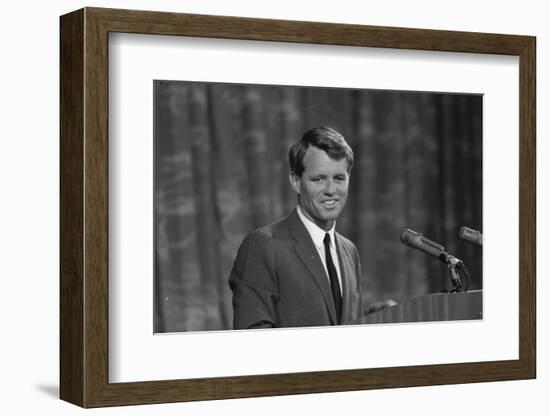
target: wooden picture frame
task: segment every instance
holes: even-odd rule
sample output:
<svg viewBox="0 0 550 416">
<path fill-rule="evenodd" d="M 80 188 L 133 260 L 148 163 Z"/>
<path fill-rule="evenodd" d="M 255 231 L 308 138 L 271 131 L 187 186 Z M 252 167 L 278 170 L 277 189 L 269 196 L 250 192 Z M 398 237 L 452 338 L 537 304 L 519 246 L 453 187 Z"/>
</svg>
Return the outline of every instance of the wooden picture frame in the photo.
<svg viewBox="0 0 550 416">
<path fill-rule="evenodd" d="M 92 407 L 342 391 L 536 378 L 536 296 L 535 265 L 536 240 L 535 147 L 535 37 L 524 36 L 459 32 L 291 21 L 92 8 L 84 8 L 61 17 L 60 56 L 61 77 L 60 106 L 61 163 L 60 270 L 60 398 L 83 407 Z M 520 175 L 519 180 L 519 360 L 514 360 L 312 372 L 160 381 L 109 383 L 108 374 L 108 115 L 108 36 L 111 32 L 355 46 L 419 50 L 511 55 L 519 57 L 519 138 Z"/>
</svg>

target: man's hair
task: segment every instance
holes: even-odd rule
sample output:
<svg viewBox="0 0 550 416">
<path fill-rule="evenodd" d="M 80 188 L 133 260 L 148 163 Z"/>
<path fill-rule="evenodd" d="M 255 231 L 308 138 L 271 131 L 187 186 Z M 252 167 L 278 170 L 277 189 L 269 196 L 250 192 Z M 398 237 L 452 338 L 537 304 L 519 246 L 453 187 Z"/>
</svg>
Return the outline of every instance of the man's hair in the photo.
<svg viewBox="0 0 550 416">
<path fill-rule="evenodd" d="M 313 128 L 304 133 L 301 139 L 290 148 L 289 153 L 289 159 L 290 171 L 301 178 L 304 171 L 303 159 L 309 146 L 314 146 L 327 153 L 330 158 L 334 160 L 340 160 L 345 158 L 348 164 L 348 174 L 353 166 L 353 152 L 351 148 L 347 143 L 342 135 L 330 127 L 323 126 Z"/>
</svg>

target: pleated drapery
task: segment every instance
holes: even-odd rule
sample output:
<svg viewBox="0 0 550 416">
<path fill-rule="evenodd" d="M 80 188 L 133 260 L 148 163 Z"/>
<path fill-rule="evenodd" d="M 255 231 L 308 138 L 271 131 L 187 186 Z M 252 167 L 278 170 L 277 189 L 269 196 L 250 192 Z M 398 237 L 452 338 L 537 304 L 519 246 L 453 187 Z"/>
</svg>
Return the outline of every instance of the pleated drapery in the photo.
<svg viewBox="0 0 550 416">
<path fill-rule="evenodd" d="M 189 82 L 156 81 L 154 85 L 155 247 L 155 332 L 168 332 L 230 329 L 232 319 L 231 294 L 227 281 L 238 247 L 248 233 L 288 214 L 296 206 L 296 197 L 288 182 L 288 149 L 308 128 L 327 125 L 342 133 L 356 154 L 347 206 L 337 222 L 337 230 L 354 242 L 359 250 L 363 269 L 362 292 L 368 304 L 391 299 L 397 302 L 449 288 L 446 267 L 433 258 L 403 245 L 399 240 L 402 230 L 409 227 L 444 245 L 449 252 L 463 260 L 471 273 L 470 289 L 482 288 L 481 249 L 457 239 L 460 226 L 482 230 L 482 96 L 473 95 Z"/>
</svg>

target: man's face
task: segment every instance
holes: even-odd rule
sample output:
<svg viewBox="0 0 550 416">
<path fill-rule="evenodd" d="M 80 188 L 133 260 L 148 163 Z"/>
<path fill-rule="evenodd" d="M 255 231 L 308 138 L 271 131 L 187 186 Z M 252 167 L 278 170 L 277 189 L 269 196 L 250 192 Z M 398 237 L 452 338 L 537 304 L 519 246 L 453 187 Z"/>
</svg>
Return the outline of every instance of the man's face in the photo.
<svg viewBox="0 0 550 416">
<path fill-rule="evenodd" d="M 307 150 L 303 160 L 304 168 L 301 178 L 291 172 L 290 177 L 291 184 L 294 190 L 299 196 L 299 204 L 306 217 L 325 230 L 329 230 L 342 211 L 347 200 L 349 181 L 348 164 L 346 159 L 336 160 L 331 159 L 326 152 L 311 145 Z"/>
</svg>

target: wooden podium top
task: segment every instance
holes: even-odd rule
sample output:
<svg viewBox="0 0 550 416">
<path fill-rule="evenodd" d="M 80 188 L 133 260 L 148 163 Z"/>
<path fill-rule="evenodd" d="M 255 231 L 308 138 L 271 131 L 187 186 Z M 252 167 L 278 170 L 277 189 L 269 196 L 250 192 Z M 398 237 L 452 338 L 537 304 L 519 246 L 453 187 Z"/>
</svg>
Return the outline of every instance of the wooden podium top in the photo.
<svg viewBox="0 0 550 416">
<path fill-rule="evenodd" d="M 474 291 L 451 293 L 438 293 L 425 295 L 420 297 L 414 298 L 407 302 L 383 309 L 379 311 L 366 315 L 361 318 L 356 322 L 360 324 L 371 323 L 392 323 L 415 322 L 441 321 L 460 320 L 469 320 L 482 319 L 482 290 L 474 290 Z"/>
</svg>

